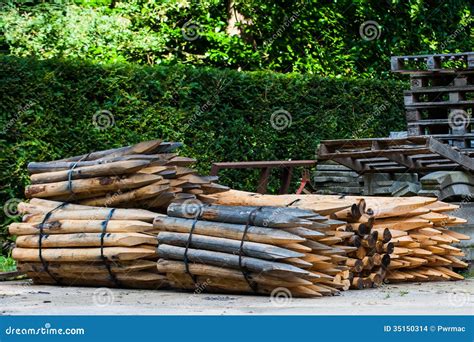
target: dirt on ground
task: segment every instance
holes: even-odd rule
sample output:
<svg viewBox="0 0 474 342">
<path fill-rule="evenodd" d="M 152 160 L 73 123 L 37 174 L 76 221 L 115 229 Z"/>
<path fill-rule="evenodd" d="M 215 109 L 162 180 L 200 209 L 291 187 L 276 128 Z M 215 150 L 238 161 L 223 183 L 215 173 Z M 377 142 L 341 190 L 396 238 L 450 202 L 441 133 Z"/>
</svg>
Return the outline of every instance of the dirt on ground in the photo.
<svg viewBox="0 0 474 342">
<path fill-rule="evenodd" d="M 234 295 L 223 295 L 200 293 L 191 293 L 163 290 L 137 290 L 33 285 L 30 281 L 20 281 L 0 282 L 0 315 L 186 315 L 358 315 L 474 315 L 474 278 L 465 281 L 453 282 L 419 283 L 385 285 L 376 289 L 347 291 L 337 296 L 307 299 L 293 298 L 282 289 L 281 293 L 273 297 Z"/>
</svg>

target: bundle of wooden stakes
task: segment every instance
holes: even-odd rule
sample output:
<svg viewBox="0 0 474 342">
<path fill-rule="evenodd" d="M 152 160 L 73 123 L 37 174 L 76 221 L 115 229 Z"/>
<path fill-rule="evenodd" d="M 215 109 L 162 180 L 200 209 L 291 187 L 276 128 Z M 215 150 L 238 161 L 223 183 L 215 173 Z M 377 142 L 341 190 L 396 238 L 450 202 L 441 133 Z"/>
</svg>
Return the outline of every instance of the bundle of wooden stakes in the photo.
<svg viewBox="0 0 474 342">
<path fill-rule="evenodd" d="M 344 210 L 333 214 L 332 216 L 346 222 L 345 231 L 356 233 L 345 243 L 358 249 L 348 254 L 346 265 L 350 267 L 350 271 L 348 274 L 352 289 L 360 289 L 380 286 L 385 280 L 387 269 L 391 262 L 391 254 L 394 250 L 394 244 L 390 241 L 392 237 L 389 228 L 384 228 L 374 227 L 376 216 L 366 214 L 366 202 L 362 198 L 357 204 L 352 206 L 349 210 Z M 341 273 L 342 279 L 347 279 L 347 273 Z"/>
<path fill-rule="evenodd" d="M 166 286 L 166 278 L 158 274 L 156 267 L 156 234 L 153 234 L 153 220 L 157 213 L 141 209 L 112 209 L 71 204 L 33 198 L 29 203 L 20 203 L 18 209 L 24 215 L 22 223 L 12 223 L 9 227 L 10 234 L 18 236 L 11 256 L 17 261 L 18 269 L 26 273 L 35 283 L 44 284 L 141 288 L 155 289 Z"/>
<path fill-rule="evenodd" d="M 446 227 L 465 223 L 465 220 L 451 216 L 445 213 L 457 209 L 457 206 L 438 201 L 434 198 L 420 197 L 379 197 L 312 195 L 263 195 L 233 190 L 224 193 L 207 196 L 198 196 L 201 200 L 223 205 L 283 206 L 319 211 L 329 206 L 359 204 L 357 211 L 353 206 L 349 209 L 343 209 L 330 215 L 331 218 L 346 222 L 346 232 L 356 232 L 358 237 L 354 236 L 349 239 L 349 245 L 357 247 L 356 251 L 349 254 L 347 265 L 351 266 L 351 283 L 353 287 L 358 288 L 369 286 L 367 277 L 374 282 L 380 282 L 380 278 L 375 276 L 374 273 L 391 282 L 443 280 L 459 280 L 464 278 L 452 268 L 464 268 L 469 265 L 460 259 L 465 255 L 460 249 L 450 244 L 469 239 L 469 236 L 450 230 Z M 387 265 L 387 269 L 376 267 L 380 256 L 381 266 Z M 376 271 L 368 274 L 372 264 Z"/>
<path fill-rule="evenodd" d="M 461 269 L 468 267 L 467 263 L 461 260 L 464 255 L 461 249 L 451 245 L 462 240 L 470 240 L 469 236 L 451 230 L 446 227 L 467 223 L 464 219 L 456 218 L 445 213 L 457 209 L 458 206 L 437 201 L 399 217 L 398 223 L 390 219 L 381 220 L 380 224 L 391 227 L 394 236 L 391 241 L 395 244 L 394 259 L 389 268 L 387 279 L 391 282 L 449 280 L 463 280 L 463 276 L 453 271 L 453 268 Z"/>
<path fill-rule="evenodd" d="M 337 294 L 339 289 L 348 289 L 350 285 L 349 280 L 342 280 L 339 274 L 349 270 L 345 264 L 346 254 L 357 249 L 341 243 L 343 239 L 350 238 L 354 233 L 336 230 L 344 226 L 343 222 L 329 219 L 310 210 L 303 210 L 299 208 L 198 205 L 191 207 L 185 204 L 171 204 L 168 208 L 168 216 L 157 216 L 154 221 L 154 228 L 159 231 L 158 238 L 158 271 L 165 274 L 171 286 L 178 288 L 211 292 L 270 294 L 284 287 L 294 297 L 314 297 Z M 326 208 L 326 213 L 341 210 L 340 205 L 332 209 Z"/>
<path fill-rule="evenodd" d="M 178 156 L 172 152 L 182 144 L 154 140 L 139 143 L 131 146 L 96 152 L 54 161 L 29 163 L 28 168 L 30 175 L 31 185 L 26 188 L 25 192 L 26 198 L 46 198 L 52 200 L 70 202 L 93 206 L 119 207 L 155 209 L 166 208 L 170 202 L 189 200 L 200 194 L 211 194 L 228 190 L 228 188 L 214 183 L 218 177 L 205 177 L 197 175 L 196 171 L 188 167 L 196 160 Z"/>
<path fill-rule="evenodd" d="M 433 198 L 414 197 L 402 198 L 381 198 L 365 197 L 364 199 L 367 203 L 367 210 L 359 217 L 352 217 L 343 212 L 335 213 L 332 217 L 350 222 L 347 226 L 349 231 L 356 229 L 361 232 L 374 235 L 380 249 L 390 253 L 390 263 L 387 268 L 387 272 L 383 267 L 383 275 L 387 282 L 448 280 L 463 280 L 463 276 L 453 271 L 452 268 L 465 268 L 469 265 L 458 258 L 465 254 L 458 248 L 450 244 L 470 239 L 469 236 L 455 232 L 446 228 L 448 226 L 454 226 L 467 222 L 464 220 L 444 213 L 458 208 L 458 206 L 441 202 Z M 366 260 L 366 247 L 363 240 L 355 255 Z"/>
</svg>

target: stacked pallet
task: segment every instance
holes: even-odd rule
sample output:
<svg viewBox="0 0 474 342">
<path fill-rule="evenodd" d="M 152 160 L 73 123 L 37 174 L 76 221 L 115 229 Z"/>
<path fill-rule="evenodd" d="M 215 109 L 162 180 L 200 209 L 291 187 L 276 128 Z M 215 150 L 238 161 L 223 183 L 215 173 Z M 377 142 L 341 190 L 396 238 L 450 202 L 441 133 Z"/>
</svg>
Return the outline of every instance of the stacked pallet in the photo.
<svg viewBox="0 0 474 342">
<path fill-rule="evenodd" d="M 12 223 L 9 227 L 10 234 L 17 236 L 16 245 L 12 252 L 12 256 L 17 262 L 17 268 L 28 275 L 35 283 L 44 284 L 141 288 L 155 289 L 166 285 L 165 278 L 156 271 L 156 241 L 152 222 L 157 214 L 146 210 L 138 209 L 115 209 L 92 207 L 58 202 L 40 199 L 33 199 L 28 203 L 20 203 L 17 210 L 24 215 L 22 223 Z"/>
<path fill-rule="evenodd" d="M 474 134 L 472 130 L 471 118 L 474 101 L 472 97 L 474 93 L 474 52 L 467 52 L 463 53 L 410 56 L 392 56 L 392 72 L 410 74 L 411 89 L 404 92 L 404 97 L 409 136 L 431 135 L 442 141 L 466 150 L 473 148 Z"/>
<path fill-rule="evenodd" d="M 152 140 L 125 147 L 91 153 L 59 160 L 47 162 L 33 162 L 28 165 L 31 183 L 25 190 L 26 198 L 46 198 L 51 200 L 69 202 L 92 206 L 139 208 L 156 209 L 165 208 L 171 201 L 182 201 L 192 199 L 199 194 L 211 194 L 229 189 L 214 183 L 218 177 L 205 177 L 197 175 L 197 172 L 189 167 L 195 160 L 190 158 L 177 156 L 173 151 L 182 144 L 171 142 L 164 142 L 160 140 Z"/>
<path fill-rule="evenodd" d="M 379 173 L 413 173 L 424 174 L 434 171 L 447 170 L 451 171 L 456 170 L 474 171 L 474 160 L 458 149 L 443 143 L 430 136 L 418 136 L 398 139 L 381 138 L 338 140 L 331 140 L 321 141 L 318 153 L 318 160 L 332 160 L 348 167 L 360 174 Z"/>
<path fill-rule="evenodd" d="M 434 198 L 418 197 L 397 198 L 377 197 L 305 195 L 263 195 L 232 190 L 225 193 L 202 197 L 201 200 L 213 200 L 215 204 L 226 205 L 281 206 L 311 210 L 323 210 L 329 206 L 359 204 L 359 208 L 366 208 L 362 213 L 353 207 L 329 214 L 331 218 L 347 222 L 347 231 L 356 231 L 361 241 L 352 236 L 350 243 L 354 246 L 360 245 L 355 252 L 349 254 L 347 264 L 351 266 L 352 286 L 358 288 L 369 285 L 364 285 L 364 278 L 374 278 L 376 273 L 390 281 L 451 280 L 463 279 L 463 277 L 451 270 L 455 268 L 464 268 L 468 265 L 459 258 L 463 256 L 462 251 L 451 244 L 470 238 L 466 235 L 456 233 L 445 227 L 466 223 L 464 220 L 445 214 L 445 212 L 455 210 L 457 206 L 441 202 Z M 388 265 L 388 272 L 384 272 L 384 267 L 374 269 L 370 267 L 374 259 L 366 258 L 376 254 L 382 257 L 381 266 Z M 363 273 L 358 275 L 358 269 Z M 362 270 L 360 264 L 362 260 Z"/>
<path fill-rule="evenodd" d="M 354 234 L 343 230 L 343 222 L 328 219 L 311 210 L 278 207 L 226 206 L 202 205 L 194 207 L 194 211 L 184 204 L 171 204 L 168 208 L 168 216 L 157 216 L 154 221 L 154 228 L 159 231 L 158 238 L 158 271 L 166 275 L 168 281 L 173 287 L 198 291 L 261 294 L 270 294 L 277 289 L 286 288 L 294 297 L 316 297 L 336 294 L 341 289 L 348 289 L 350 285 L 349 280 L 343 280 L 340 273 L 349 271 L 345 265 L 346 253 L 357 249 L 340 243 Z M 326 212 L 341 210 L 341 205 L 336 205 L 333 209 L 325 208 Z"/>
</svg>

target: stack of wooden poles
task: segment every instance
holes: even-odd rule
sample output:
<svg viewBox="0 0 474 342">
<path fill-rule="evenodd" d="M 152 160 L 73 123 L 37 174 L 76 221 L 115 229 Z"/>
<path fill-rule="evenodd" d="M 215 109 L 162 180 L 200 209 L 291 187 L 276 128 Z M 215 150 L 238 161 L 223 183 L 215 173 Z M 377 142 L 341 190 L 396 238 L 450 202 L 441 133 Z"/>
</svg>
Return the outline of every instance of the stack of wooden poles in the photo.
<svg viewBox="0 0 474 342">
<path fill-rule="evenodd" d="M 359 239 L 355 235 L 350 238 L 349 244 L 358 248 L 355 252 L 350 253 L 346 264 L 351 266 L 352 279 L 351 283 L 354 288 L 365 287 L 364 283 L 369 281 L 363 278 L 369 277 L 373 282 L 379 283 L 380 279 L 374 273 L 391 282 L 412 281 L 447 280 L 463 279 L 464 278 L 452 270 L 469 266 L 460 259 L 464 256 L 463 252 L 452 244 L 469 238 L 469 236 L 451 231 L 447 227 L 465 223 L 465 220 L 451 216 L 445 213 L 457 209 L 457 206 L 441 202 L 434 198 L 420 197 L 409 197 L 403 198 L 348 196 L 343 197 L 326 195 L 265 195 L 232 190 L 224 193 L 207 196 L 197 196 L 203 201 L 211 201 L 218 205 L 288 206 L 294 208 L 317 210 L 337 203 L 338 205 L 357 203 L 362 210 L 344 209 L 332 214 L 328 217 L 347 222 L 346 231 L 355 232 Z M 380 256 L 381 268 L 376 267 Z M 383 266 L 388 264 L 387 271 Z"/>
<path fill-rule="evenodd" d="M 166 215 L 140 209 L 107 208 L 34 198 L 18 207 L 23 216 L 23 222 L 10 224 L 9 233 L 18 237 L 12 255 L 17 262 L 19 270 L 26 272 L 37 283 L 48 284 L 142 288 L 161 288 L 168 287 L 205 292 L 272 294 L 275 290 L 285 288 L 293 297 L 315 297 L 337 294 L 340 290 L 359 289 L 377 286 L 385 281 L 396 282 L 464 279 L 452 269 L 467 267 L 460 249 L 451 245 L 470 237 L 451 231 L 448 227 L 466 222 L 446 213 L 456 210 L 457 206 L 422 197 L 398 198 L 314 195 L 263 195 L 232 190 L 211 194 L 197 194 L 198 200 L 174 202 L 168 205 Z"/>
<path fill-rule="evenodd" d="M 346 210 L 335 213 L 332 216 L 346 222 L 345 231 L 356 233 L 345 243 L 358 249 L 348 254 L 346 265 L 350 267 L 349 277 L 352 289 L 360 289 L 380 286 L 384 281 L 391 258 L 390 254 L 394 252 L 394 244 L 390 241 L 392 237 L 389 229 L 385 228 L 374 227 L 375 217 L 366 215 L 366 203 L 364 199 L 360 199 L 357 204 L 352 206 L 350 210 Z M 347 279 L 347 273 L 342 273 L 343 279 Z"/>
<path fill-rule="evenodd" d="M 339 273 L 348 271 L 345 261 L 347 252 L 354 252 L 356 248 L 342 244 L 343 240 L 351 237 L 355 233 L 344 231 L 344 223 L 321 215 L 314 211 L 295 208 L 275 207 L 230 206 L 202 205 L 191 208 L 185 204 L 171 204 L 168 208 L 168 216 L 157 216 L 154 221 L 154 227 L 158 232 L 158 253 L 160 258 L 157 265 L 159 272 L 165 274 L 171 286 L 183 289 L 216 292 L 270 294 L 277 288 L 286 288 L 295 297 L 314 297 L 337 294 L 340 289 L 348 289 L 350 285 L 349 280 L 342 280 Z M 331 208 L 327 206 L 323 214 L 327 215 L 338 211 L 346 206 L 339 203 Z"/>
<path fill-rule="evenodd" d="M 391 282 L 417 281 L 462 280 L 463 276 L 453 271 L 452 268 L 465 268 L 469 265 L 460 259 L 465 255 L 461 249 L 451 245 L 462 240 L 470 240 L 469 236 L 450 230 L 446 227 L 464 224 L 465 220 L 451 216 L 447 212 L 456 210 L 458 206 L 441 202 L 434 202 L 428 205 L 408 213 L 397 221 L 385 219 L 383 223 L 391 228 L 395 236 L 391 241 L 395 244 L 394 259 L 389 268 L 387 279 Z"/>
<path fill-rule="evenodd" d="M 26 198 L 46 198 L 52 200 L 70 202 L 92 206 L 136 208 L 144 208 L 154 210 L 165 209 L 170 202 L 193 199 L 198 195 L 215 193 L 228 190 L 228 188 L 214 183 L 218 177 L 200 176 L 189 166 L 194 163 L 194 159 L 178 156 L 174 151 L 181 143 L 152 140 L 125 147 L 96 152 L 49 162 L 35 162 L 29 163 L 28 168 L 30 175 L 31 185 L 26 188 L 25 192 Z"/>
<path fill-rule="evenodd" d="M 10 234 L 18 236 L 11 256 L 17 261 L 18 270 L 25 272 L 35 283 L 44 284 L 141 288 L 160 288 L 166 285 L 165 277 L 157 273 L 156 266 L 157 257 L 156 250 L 156 236 L 153 232 L 153 220 L 157 214 L 143 209 L 114 209 L 84 206 L 40 199 L 33 199 L 28 203 L 20 203 L 18 209 L 24 215 L 22 223 L 12 223 L 9 227 Z"/>
</svg>

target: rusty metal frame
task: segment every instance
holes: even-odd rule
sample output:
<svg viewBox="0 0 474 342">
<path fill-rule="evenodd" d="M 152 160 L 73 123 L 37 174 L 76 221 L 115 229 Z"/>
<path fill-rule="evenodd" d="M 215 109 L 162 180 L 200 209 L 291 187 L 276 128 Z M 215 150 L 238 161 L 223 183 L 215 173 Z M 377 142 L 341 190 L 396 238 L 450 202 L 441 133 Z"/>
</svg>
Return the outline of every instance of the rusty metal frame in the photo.
<svg viewBox="0 0 474 342">
<path fill-rule="evenodd" d="M 221 162 L 213 163 L 210 174 L 212 176 L 216 176 L 221 169 L 261 169 L 259 181 L 257 188 L 257 193 L 265 194 L 267 190 L 269 178 L 271 174 L 271 170 L 275 168 L 281 169 L 281 185 L 279 190 L 279 194 L 286 194 L 288 191 L 293 173 L 293 169 L 296 167 L 314 167 L 316 164 L 316 160 L 291 160 L 287 161 L 254 161 L 232 162 Z"/>
</svg>

